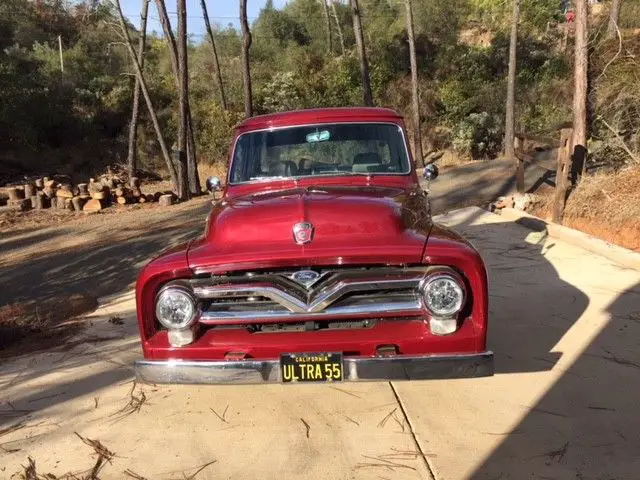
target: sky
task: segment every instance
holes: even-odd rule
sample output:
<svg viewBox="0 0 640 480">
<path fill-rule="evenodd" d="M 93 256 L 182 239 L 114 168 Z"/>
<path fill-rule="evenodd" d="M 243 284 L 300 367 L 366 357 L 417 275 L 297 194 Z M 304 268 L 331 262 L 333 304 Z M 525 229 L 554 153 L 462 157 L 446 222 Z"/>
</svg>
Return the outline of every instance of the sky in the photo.
<svg viewBox="0 0 640 480">
<path fill-rule="evenodd" d="M 211 23 L 225 27 L 229 24 L 239 28 L 239 0 L 205 0 Z M 186 0 L 187 10 L 187 30 L 194 41 L 200 40 L 206 33 L 200 4 L 200 0 Z M 142 0 L 121 0 L 124 15 L 138 28 L 140 24 L 140 13 L 142 4 Z M 161 33 L 162 29 L 154 1 L 150 1 L 149 10 L 148 31 Z M 256 20 L 260 10 L 265 4 L 267 0 L 247 0 L 247 15 L 250 23 Z M 176 0 L 165 0 L 168 13 L 174 28 L 177 19 Z M 273 0 L 275 8 L 282 8 L 288 0 Z"/>
</svg>

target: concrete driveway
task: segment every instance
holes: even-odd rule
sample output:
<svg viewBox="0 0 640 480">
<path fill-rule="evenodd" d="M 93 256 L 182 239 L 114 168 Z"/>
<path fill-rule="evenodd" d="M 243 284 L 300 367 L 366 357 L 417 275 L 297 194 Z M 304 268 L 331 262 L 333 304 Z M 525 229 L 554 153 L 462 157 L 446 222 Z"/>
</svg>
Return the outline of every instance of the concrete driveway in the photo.
<svg viewBox="0 0 640 480">
<path fill-rule="evenodd" d="M 39 475 L 88 475 L 102 457 L 101 479 L 143 478 L 150 479 L 298 479 L 524 479 L 632 479 L 640 469 L 640 275 L 576 247 L 533 232 L 474 207 L 443 215 L 439 220 L 463 232 L 481 251 L 489 267 L 491 304 L 490 348 L 496 352 L 496 377 L 468 380 L 296 386 L 153 386 L 133 384 L 131 362 L 140 356 L 131 291 L 105 298 L 91 319 L 93 325 L 63 349 L 17 358 L 0 364 L 0 478 L 21 478 L 31 458 Z"/>
</svg>

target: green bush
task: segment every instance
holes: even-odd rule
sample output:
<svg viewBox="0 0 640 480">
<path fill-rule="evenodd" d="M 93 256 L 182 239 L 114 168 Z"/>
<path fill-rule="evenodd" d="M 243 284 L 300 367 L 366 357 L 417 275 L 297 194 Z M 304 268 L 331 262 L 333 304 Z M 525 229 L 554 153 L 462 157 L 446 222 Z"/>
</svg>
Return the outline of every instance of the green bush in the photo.
<svg viewBox="0 0 640 480">
<path fill-rule="evenodd" d="M 489 158 L 497 156 L 500 150 L 503 132 L 499 122 L 487 112 L 473 113 L 468 116 L 454 128 L 452 142 L 454 150 L 461 156 L 474 159 Z"/>
<path fill-rule="evenodd" d="M 195 128 L 197 137 L 196 139 L 198 155 L 201 161 L 211 164 L 218 162 L 225 162 L 233 136 L 233 128 L 243 119 L 243 114 L 238 112 L 224 111 L 214 98 L 197 104 L 197 110 L 192 110 L 192 114 L 196 122 Z"/>
</svg>

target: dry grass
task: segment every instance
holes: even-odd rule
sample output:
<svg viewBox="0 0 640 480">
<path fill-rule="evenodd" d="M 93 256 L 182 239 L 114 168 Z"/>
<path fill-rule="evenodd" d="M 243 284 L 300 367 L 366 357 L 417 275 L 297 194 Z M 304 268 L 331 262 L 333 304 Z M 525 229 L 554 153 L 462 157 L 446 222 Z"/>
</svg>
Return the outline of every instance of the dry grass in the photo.
<svg viewBox="0 0 640 480">
<path fill-rule="evenodd" d="M 198 171 L 201 182 L 204 185 L 207 178 L 211 176 L 216 176 L 220 178 L 224 184 L 226 183 L 227 171 L 227 166 L 226 162 L 222 163 L 218 163 L 210 164 L 200 163 L 198 166 Z"/>
<path fill-rule="evenodd" d="M 640 166 L 633 166 L 614 173 L 610 172 L 601 172 L 585 177 L 571 194 L 566 205 L 565 216 L 565 225 L 585 232 L 610 242 L 633 250 L 640 251 Z M 533 213 L 544 218 L 550 218 L 553 199 L 553 191 L 551 188 L 546 195 L 542 195 Z"/>
<path fill-rule="evenodd" d="M 584 178 L 572 193 L 568 201 L 565 214 L 569 218 L 606 219 L 606 222 L 621 225 L 640 221 L 640 166 L 635 166 L 613 173 L 598 173 Z"/>
</svg>

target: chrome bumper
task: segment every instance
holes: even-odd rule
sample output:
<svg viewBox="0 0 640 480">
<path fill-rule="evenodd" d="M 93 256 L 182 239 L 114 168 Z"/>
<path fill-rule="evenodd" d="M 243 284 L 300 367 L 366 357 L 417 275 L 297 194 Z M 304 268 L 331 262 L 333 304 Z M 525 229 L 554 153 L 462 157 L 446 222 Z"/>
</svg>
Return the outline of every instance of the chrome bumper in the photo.
<svg viewBox="0 0 640 480">
<path fill-rule="evenodd" d="M 490 376 L 494 373 L 492 351 L 478 354 L 466 355 L 435 355 L 413 356 L 375 357 L 344 357 L 344 376 L 346 381 L 411 380 L 434 379 L 467 378 Z M 139 382 L 155 384 L 237 384 L 278 383 L 282 381 L 279 360 L 206 361 L 182 361 L 178 360 L 162 361 L 139 360 L 134 363 L 136 378 Z"/>
</svg>

